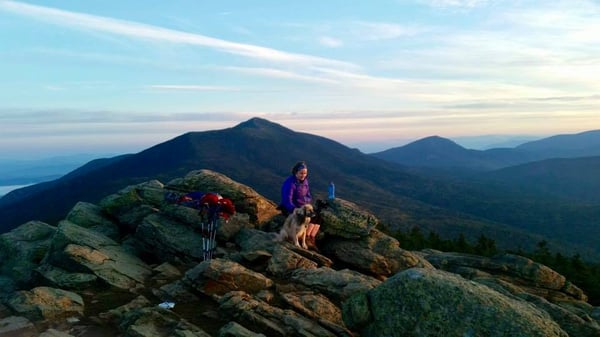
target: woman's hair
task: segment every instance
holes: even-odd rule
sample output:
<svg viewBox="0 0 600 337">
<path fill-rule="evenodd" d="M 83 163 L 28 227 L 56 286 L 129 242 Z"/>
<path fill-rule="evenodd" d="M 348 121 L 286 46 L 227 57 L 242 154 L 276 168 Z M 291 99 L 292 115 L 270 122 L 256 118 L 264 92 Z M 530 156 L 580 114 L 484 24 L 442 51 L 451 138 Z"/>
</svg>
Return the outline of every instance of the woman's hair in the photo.
<svg viewBox="0 0 600 337">
<path fill-rule="evenodd" d="M 291 171 L 292 173 L 292 175 L 296 175 L 297 172 L 303 169 L 306 169 L 307 167 L 306 163 L 303 161 L 298 161 L 293 167 Z"/>
</svg>

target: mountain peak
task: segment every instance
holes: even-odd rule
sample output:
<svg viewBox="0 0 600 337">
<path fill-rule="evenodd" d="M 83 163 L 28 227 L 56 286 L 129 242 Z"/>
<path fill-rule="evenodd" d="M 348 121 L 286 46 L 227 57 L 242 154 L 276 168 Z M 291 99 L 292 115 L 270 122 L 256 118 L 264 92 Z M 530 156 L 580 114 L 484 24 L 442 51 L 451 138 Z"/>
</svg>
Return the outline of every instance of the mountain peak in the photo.
<svg viewBox="0 0 600 337">
<path fill-rule="evenodd" d="M 235 128 L 243 129 L 247 128 L 251 128 L 258 129 L 274 127 L 279 126 L 278 124 L 271 122 L 269 120 L 262 118 L 258 117 L 254 117 L 250 119 L 237 125 Z"/>
<path fill-rule="evenodd" d="M 445 151 L 450 149 L 455 151 L 457 150 L 462 151 L 466 150 L 461 146 L 449 139 L 435 135 L 420 139 L 416 141 L 406 145 L 406 147 L 426 147 L 430 150 L 438 150 Z"/>
<path fill-rule="evenodd" d="M 373 154 L 375 156 L 382 159 L 406 165 L 414 166 L 435 167 L 459 167 L 463 165 L 465 161 L 471 161 L 474 154 L 473 150 L 468 150 L 449 139 L 438 136 L 430 136 L 418 140 L 403 146 L 394 148 Z"/>
</svg>

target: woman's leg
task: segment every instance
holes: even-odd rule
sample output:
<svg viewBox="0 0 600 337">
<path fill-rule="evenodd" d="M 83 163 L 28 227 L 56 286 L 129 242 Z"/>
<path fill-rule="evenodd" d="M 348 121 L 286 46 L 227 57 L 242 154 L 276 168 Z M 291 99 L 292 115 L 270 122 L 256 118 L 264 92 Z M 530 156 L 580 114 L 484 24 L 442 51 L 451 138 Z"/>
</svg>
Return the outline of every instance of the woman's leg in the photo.
<svg viewBox="0 0 600 337">
<path fill-rule="evenodd" d="M 307 236 L 313 238 L 315 238 L 317 235 L 321 225 L 312 223 L 308 225 L 307 232 Z"/>
</svg>

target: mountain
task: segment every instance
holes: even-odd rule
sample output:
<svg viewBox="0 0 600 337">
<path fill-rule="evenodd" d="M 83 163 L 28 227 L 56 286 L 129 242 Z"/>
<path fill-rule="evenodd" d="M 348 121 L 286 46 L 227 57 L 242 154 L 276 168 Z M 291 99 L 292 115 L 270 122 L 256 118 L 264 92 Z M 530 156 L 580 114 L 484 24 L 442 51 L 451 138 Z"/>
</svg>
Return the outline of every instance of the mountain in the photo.
<svg viewBox="0 0 600 337">
<path fill-rule="evenodd" d="M 528 142 L 518 146 L 514 149 L 537 153 L 540 157 L 547 158 L 568 158 L 579 157 L 600 156 L 600 130 L 594 130 L 573 134 L 558 135 L 535 141 Z"/>
<path fill-rule="evenodd" d="M 513 149 L 468 150 L 449 140 L 439 137 L 428 137 L 404 146 L 373 154 L 379 158 L 411 167 L 413 172 L 452 181 L 457 185 L 464 185 L 466 193 L 459 199 L 446 198 L 445 193 L 427 198 L 428 203 L 453 209 L 514 226 L 546 236 L 561 237 L 563 241 L 582 242 L 593 247 L 600 232 L 600 224 L 597 216 L 600 212 L 600 198 L 597 192 L 600 187 L 600 157 L 575 157 L 579 155 L 591 155 L 600 152 L 596 146 L 600 141 L 600 133 L 595 130 L 574 135 L 563 135 L 526 143 Z M 566 158 L 554 158 L 555 154 Z"/>
<path fill-rule="evenodd" d="M 514 166 L 488 172 L 483 175 L 487 180 L 501 183 L 507 185 L 512 185 L 516 188 L 533 193 L 586 203 L 600 203 L 600 173 L 600 155 L 595 157 L 565 158 L 548 159 Z"/>
<path fill-rule="evenodd" d="M 423 167 L 441 169 L 459 169 L 485 171 L 494 170 L 535 161 L 553 158 L 570 158 L 590 156 L 600 156 L 600 129 L 571 135 L 559 135 L 525 143 L 513 148 L 497 148 L 485 150 L 469 150 L 448 139 L 436 136 L 424 138 L 400 147 L 396 147 L 383 151 L 374 153 L 370 155 L 389 161 L 412 167 Z"/>
<path fill-rule="evenodd" d="M 497 169 L 540 159 L 537 154 L 518 149 L 500 148 L 485 150 L 477 150 L 467 149 L 448 139 L 437 136 L 433 136 L 424 138 L 400 147 L 397 147 L 370 154 L 375 157 L 407 166 L 416 167 L 442 169 L 444 170 L 453 169 L 484 171 Z"/>
<path fill-rule="evenodd" d="M 397 147 L 370 154 L 378 158 L 408 166 L 450 169 L 455 168 L 462 168 L 472 170 L 489 170 L 512 165 L 532 160 L 536 157 L 524 151 L 509 149 L 471 150 L 463 147 L 448 139 L 437 136 L 431 136 L 413 142 L 401 147 Z"/>
<path fill-rule="evenodd" d="M 325 193 L 329 180 L 338 181 L 338 194 L 356 194 L 365 198 L 370 194 L 377 195 L 384 192 L 372 186 L 372 182 L 364 183 L 353 175 L 395 176 L 401 180 L 411 180 L 407 174 L 403 176 L 393 164 L 378 160 L 325 138 L 293 131 L 263 119 L 253 118 L 232 128 L 215 131 L 187 133 L 136 154 L 91 163 L 54 181 L 28 187 L 12 192 L 0 199 L 0 212 L 4 231 L 32 218 L 52 222 L 64 217 L 65 212 L 77 201 L 95 202 L 108 193 L 119 187 L 154 179 L 166 181 L 195 169 L 207 168 L 226 173 L 236 180 L 256 186 L 265 196 L 278 201 L 280 185 L 295 162 L 306 159 L 312 172 L 316 173 L 310 177 L 313 193 Z M 369 185 L 367 193 L 361 185 Z"/>
<path fill-rule="evenodd" d="M 232 128 L 203 132 L 190 132 L 135 154 L 92 162 L 54 181 L 31 186 L 12 192 L 0 199 L 1 233 L 30 220 L 41 220 L 52 224 L 63 218 L 76 202 L 82 201 L 94 203 L 110 193 L 125 186 L 156 179 L 165 182 L 194 170 L 204 168 L 223 173 L 235 180 L 253 187 L 261 194 L 274 201 L 279 201 L 280 186 L 294 163 L 299 160 L 308 161 L 310 185 L 315 198 L 325 198 L 329 181 L 336 182 L 336 195 L 359 204 L 375 213 L 391 230 L 408 229 L 417 226 L 425 230 L 432 230 L 446 237 L 456 237 L 463 233 L 471 240 L 485 234 L 497 241 L 499 247 L 528 248 L 543 240 L 567 253 L 578 251 L 584 256 L 600 255 L 599 247 L 592 240 L 597 233 L 596 227 L 587 227 L 588 215 L 598 211 L 598 205 L 573 204 L 566 210 L 558 206 L 561 201 L 504 187 L 499 183 L 442 179 L 417 173 L 393 163 L 365 154 L 323 137 L 294 131 L 260 118 L 253 118 Z M 583 228 L 582 232 L 570 233 L 571 228 Z M 567 223 L 565 214 L 572 216 Z"/>
</svg>

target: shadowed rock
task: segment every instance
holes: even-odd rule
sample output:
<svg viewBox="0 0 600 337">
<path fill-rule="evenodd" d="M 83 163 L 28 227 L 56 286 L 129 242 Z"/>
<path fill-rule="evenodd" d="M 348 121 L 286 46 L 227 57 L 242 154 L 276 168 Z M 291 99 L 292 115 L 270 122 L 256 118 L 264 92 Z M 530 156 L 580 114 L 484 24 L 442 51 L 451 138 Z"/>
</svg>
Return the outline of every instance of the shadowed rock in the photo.
<svg viewBox="0 0 600 337">
<path fill-rule="evenodd" d="M 172 180 L 164 187 L 177 191 L 188 192 L 196 191 L 205 192 L 215 192 L 232 200 L 235 206 L 237 212 L 248 214 L 250 222 L 256 225 L 262 224 L 280 213 L 276 208 L 277 204 L 265 198 L 249 187 L 234 181 L 227 177 L 219 173 L 205 169 L 189 172 L 185 177 Z"/>
<path fill-rule="evenodd" d="M 220 259 L 213 259 L 208 261 L 204 261 L 188 271 L 185 275 L 185 281 L 190 284 L 193 288 L 207 295 L 222 295 L 228 292 L 233 291 L 242 290 L 249 293 L 255 293 L 273 286 L 273 281 L 261 274 L 248 269 L 237 263 L 231 261 Z"/>
<path fill-rule="evenodd" d="M 349 327 L 360 330 L 363 336 L 467 336 L 512 337 L 516 336 L 529 337 L 567 337 L 568 335 L 547 313 L 526 302 L 509 298 L 487 287 L 447 272 L 431 269 L 413 268 L 396 274 L 378 287 L 364 293 L 358 294 L 344 304 L 344 320 Z"/>
<path fill-rule="evenodd" d="M 378 223 L 377 218 L 372 214 L 364 209 L 353 203 L 339 198 L 335 198 L 337 199 L 328 201 L 329 206 L 321 211 L 321 215 L 323 222 L 323 232 L 334 236 L 353 239 L 359 238 L 367 236 L 370 232 Z"/>
<path fill-rule="evenodd" d="M 7 303 L 9 307 L 20 315 L 24 316 L 33 321 L 46 320 L 50 319 L 63 318 L 71 316 L 82 316 L 84 312 L 84 303 L 82 298 L 78 294 L 64 290 L 46 287 L 37 287 L 27 291 L 18 291 L 8 298 Z"/>
<path fill-rule="evenodd" d="M 125 250 L 117 243 L 111 239 L 101 234 L 66 221 L 61 221 L 44 262 L 71 272 L 83 272 L 92 273 L 107 283 L 118 288 L 125 289 L 132 288 L 141 283 L 152 273 L 151 269 L 138 257 L 131 254 Z"/>
<path fill-rule="evenodd" d="M 30 221 L 18 227 L 7 233 L 0 235 L 0 274 L 8 276 L 18 285 L 24 285 L 28 284 L 32 281 L 33 273 L 45 255 L 49 247 L 56 228 L 45 223 L 37 221 Z"/>
</svg>

